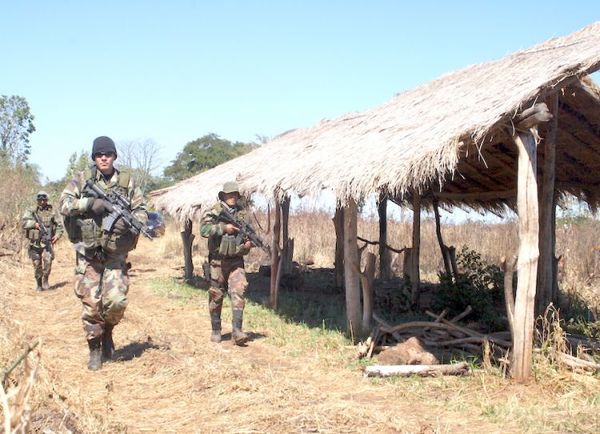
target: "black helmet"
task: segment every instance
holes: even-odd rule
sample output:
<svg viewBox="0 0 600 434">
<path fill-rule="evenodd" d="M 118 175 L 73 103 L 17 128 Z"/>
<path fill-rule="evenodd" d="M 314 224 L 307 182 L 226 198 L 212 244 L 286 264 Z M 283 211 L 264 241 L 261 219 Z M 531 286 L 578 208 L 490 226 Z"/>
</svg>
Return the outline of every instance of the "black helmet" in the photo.
<svg viewBox="0 0 600 434">
<path fill-rule="evenodd" d="M 93 144 L 91 156 L 92 160 L 94 160 L 94 156 L 98 153 L 106 153 L 111 152 L 115 154 L 115 160 L 117 155 L 116 147 L 114 141 L 110 138 L 106 136 L 101 136 L 94 139 Z"/>
</svg>

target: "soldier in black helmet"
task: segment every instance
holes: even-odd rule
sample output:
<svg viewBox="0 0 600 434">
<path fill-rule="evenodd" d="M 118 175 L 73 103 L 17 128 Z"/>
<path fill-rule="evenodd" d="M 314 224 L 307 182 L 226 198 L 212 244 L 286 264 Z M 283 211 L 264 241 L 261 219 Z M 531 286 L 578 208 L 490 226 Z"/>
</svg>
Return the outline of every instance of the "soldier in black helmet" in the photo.
<svg viewBox="0 0 600 434">
<path fill-rule="evenodd" d="M 86 182 L 90 181 L 104 191 L 115 191 L 127 199 L 131 213 L 141 222 L 145 223 L 147 219 L 142 192 L 136 185 L 129 172 L 119 170 L 113 165 L 117 157 L 117 150 L 113 140 L 105 136 L 100 136 L 93 141 L 91 156 L 94 163 L 91 168 L 75 176 L 64 189 L 60 199 L 60 211 L 65 217 L 65 225 L 71 242 L 75 244 L 77 260 L 75 291 L 83 306 L 82 320 L 90 352 L 88 369 L 97 370 L 101 368 L 103 360 L 111 360 L 114 350 L 113 329 L 121 320 L 127 307 L 129 282 L 126 258 L 129 251 L 135 248 L 138 237 L 120 217 L 108 233 L 102 229 L 102 221 L 110 213 L 112 206 L 104 199 L 88 194 L 85 188 Z"/>
</svg>

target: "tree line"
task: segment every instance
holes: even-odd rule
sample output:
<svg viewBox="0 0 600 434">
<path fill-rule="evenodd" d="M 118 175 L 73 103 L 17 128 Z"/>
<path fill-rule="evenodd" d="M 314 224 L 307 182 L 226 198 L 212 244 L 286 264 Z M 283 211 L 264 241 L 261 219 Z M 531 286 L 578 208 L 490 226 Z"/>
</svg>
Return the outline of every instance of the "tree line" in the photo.
<svg viewBox="0 0 600 434">
<path fill-rule="evenodd" d="M 251 142 L 230 141 L 212 132 L 187 143 L 171 163 L 164 168 L 161 174 L 156 174 L 159 164 L 157 157 L 160 147 L 153 139 L 141 139 L 117 142 L 118 158 L 118 167 L 129 170 L 145 192 L 168 186 L 219 165 L 231 159 L 244 154 L 258 147 L 261 143 Z M 0 99 L 0 164 L 5 167 L 10 167 L 16 170 L 29 171 L 42 187 L 42 175 L 38 167 L 29 163 L 29 157 L 31 153 L 30 135 L 35 132 L 34 117 L 25 98 L 18 96 L 10 96 L 2 95 Z M 89 148 L 74 153 L 69 157 L 64 176 L 58 180 L 44 184 L 50 191 L 65 185 L 77 172 L 84 170 L 90 163 Z M 265 142 L 265 137 L 257 136 L 259 142 Z"/>
</svg>

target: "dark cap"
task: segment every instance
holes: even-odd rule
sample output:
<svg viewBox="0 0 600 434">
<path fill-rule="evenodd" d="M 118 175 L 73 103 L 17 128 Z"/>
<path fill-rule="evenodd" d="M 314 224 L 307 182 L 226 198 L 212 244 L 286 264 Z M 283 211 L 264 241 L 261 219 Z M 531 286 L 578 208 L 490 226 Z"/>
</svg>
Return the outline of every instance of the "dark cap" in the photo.
<svg viewBox="0 0 600 434">
<path fill-rule="evenodd" d="M 115 160 L 117 155 L 116 147 L 114 141 L 110 138 L 106 136 L 101 136 L 94 139 L 93 144 L 91 156 L 93 161 L 95 154 L 100 153 L 106 153 L 111 152 L 115 154 Z"/>
</svg>

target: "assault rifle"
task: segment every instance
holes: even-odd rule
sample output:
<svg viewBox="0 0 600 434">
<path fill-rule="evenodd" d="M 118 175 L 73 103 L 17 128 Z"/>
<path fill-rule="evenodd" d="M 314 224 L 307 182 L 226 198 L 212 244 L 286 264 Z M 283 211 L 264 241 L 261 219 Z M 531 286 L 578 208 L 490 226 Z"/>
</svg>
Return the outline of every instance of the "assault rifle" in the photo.
<svg viewBox="0 0 600 434">
<path fill-rule="evenodd" d="M 40 241 L 44 244 L 47 251 L 54 257 L 54 253 L 52 241 L 52 236 L 50 232 L 42 222 L 39 218 L 36 212 L 33 212 L 33 216 L 37 224 L 38 224 L 41 235 Z"/>
<path fill-rule="evenodd" d="M 122 218 L 132 233 L 136 235 L 141 233 L 152 241 L 153 238 L 147 231 L 142 223 L 131 213 L 129 200 L 122 195 L 115 191 L 106 192 L 90 180 L 87 180 L 83 192 L 88 194 L 93 197 L 102 199 L 110 204 L 109 213 L 102 221 L 102 230 L 108 232 L 112 232 L 114 225 L 119 218 Z"/>
<path fill-rule="evenodd" d="M 219 218 L 226 223 L 229 223 L 235 226 L 238 230 L 238 236 L 246 239 L 252 242 L 256 246 L 262 249 L 270 255 L 271 253 L 269 246 L 264 243 L 251 225 L 236 217 L 234 212 L 224 201 L 220 201 L 222 208 Z"/>
</svg>

